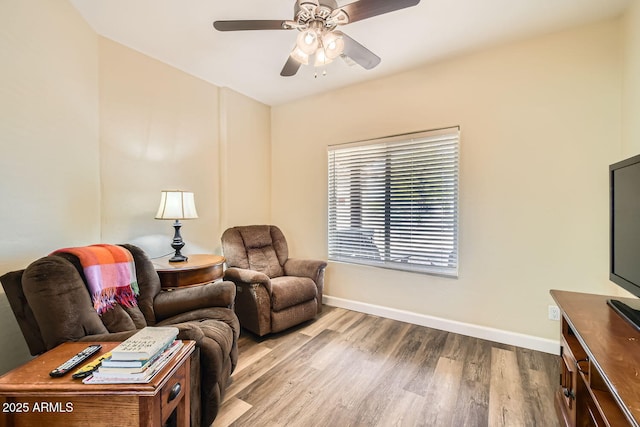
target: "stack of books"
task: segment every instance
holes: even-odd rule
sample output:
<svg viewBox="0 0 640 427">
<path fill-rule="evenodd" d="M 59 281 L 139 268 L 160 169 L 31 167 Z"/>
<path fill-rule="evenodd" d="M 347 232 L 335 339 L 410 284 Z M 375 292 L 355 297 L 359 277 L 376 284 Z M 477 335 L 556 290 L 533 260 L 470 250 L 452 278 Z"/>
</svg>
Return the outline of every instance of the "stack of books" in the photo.
<svg viewBox="0 0 640 427">
<path fill-rule="evenodd" d="M 103 360 L 100 367 L 89 377 L 82 380 L 85 384 L 129 383 L 148 383 L 173 357 L 183 344 L 181 340 L 176 340 L 178 329 L 174 327 L 146 327 L 141 330 L 120 344 L 111 351 L 111 356 Z"/>
</svg>

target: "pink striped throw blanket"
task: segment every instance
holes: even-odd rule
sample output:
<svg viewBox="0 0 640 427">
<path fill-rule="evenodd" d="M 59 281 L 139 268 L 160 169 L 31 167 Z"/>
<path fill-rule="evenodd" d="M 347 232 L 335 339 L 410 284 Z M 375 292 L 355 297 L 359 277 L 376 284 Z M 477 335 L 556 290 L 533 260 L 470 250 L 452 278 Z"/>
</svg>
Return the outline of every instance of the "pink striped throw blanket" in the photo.
<svg viewBox="0 0 640 427">
<path fill-rule="evenodd" d="M 128 307 L 133 307 L 137 305 L 136 297 L 139 293 L 136 277 L 135 266 L 131 253 L 124 248 L 116 245 L 98 244 L 88 246 L 67 248 L 56 250 L 53 254 L 62 252 L 73 254 L 80 260 L 94 307 L 100 315 L 118 304 Z"/>
</svg>

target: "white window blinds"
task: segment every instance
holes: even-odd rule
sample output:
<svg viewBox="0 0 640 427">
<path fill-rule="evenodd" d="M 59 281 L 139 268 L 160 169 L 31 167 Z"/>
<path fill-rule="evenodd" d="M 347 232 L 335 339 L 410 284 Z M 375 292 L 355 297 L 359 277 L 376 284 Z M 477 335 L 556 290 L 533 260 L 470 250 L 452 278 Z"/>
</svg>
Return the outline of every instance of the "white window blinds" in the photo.
<svg viewBox="0 0 640 427">
<path fill-rule="evenodd" d="M 328 222 L 328 256 L 330 260 L 446 275 L 457 276 L 458 266 L 458 196 L 459 128 L 455 127 L 330 147 L 328 151 Z"/>
</svg>

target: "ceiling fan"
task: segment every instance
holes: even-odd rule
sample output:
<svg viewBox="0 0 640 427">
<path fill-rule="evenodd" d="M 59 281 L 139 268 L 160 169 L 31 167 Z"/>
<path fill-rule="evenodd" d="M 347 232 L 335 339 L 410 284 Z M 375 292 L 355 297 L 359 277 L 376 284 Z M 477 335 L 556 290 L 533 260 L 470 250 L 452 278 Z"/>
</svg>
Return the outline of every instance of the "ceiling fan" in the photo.
<svg viewBox="0 0 640 427">
<path fill-rule="evenodd" d="M 312 64 L 316 66 L 321 66 L 329 63 L 340 56 L 349 58 L 366 69 L 372 69 L 380 63 L 381 59 L 361 44 L 342 32 L 336 27 L 417 5 L 421 0 L 360 0 L 338 8 L 336 0 L 296 0 L 293 20 L 228 20 L 216 21 L 212 24 L 217 31 L 272 30 L 288 30 L 295 29 L 299 31 L 296 43 L 280 74 L 284 76 L 294 76 L 302 65 Z"/>
</svg>

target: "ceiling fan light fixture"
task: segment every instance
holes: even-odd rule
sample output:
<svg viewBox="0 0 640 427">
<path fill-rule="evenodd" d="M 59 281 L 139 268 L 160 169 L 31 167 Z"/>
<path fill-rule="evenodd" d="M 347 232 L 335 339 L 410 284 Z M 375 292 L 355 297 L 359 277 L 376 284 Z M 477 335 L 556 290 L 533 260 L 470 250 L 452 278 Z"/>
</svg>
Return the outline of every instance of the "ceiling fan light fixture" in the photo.
<svg viewBox="0 0 640 427">
<path fill-rule="evenodd" d="M 296 46 L 303 52 L 308 55 L 312 55 L 318 48 L 319 44 L 318 37 L 315 31 L 311 29 L 300 32 L 297 38 Z"/>
<path fill-rule="evenodd" d="M 342 37 L 342 33 L 338 31 L 331 31 L 325 33 L 322 37 L 322 45 L 324 48 L 324 54 L 332 60 L 343 54 L 344 50 L 344 41 Z"/>
<path fill-rule="evenodd" d="M 321 48 L 320 48 L 316 51 L 315 55 L 314 64 L 315 67 L 321 67 L 333 62 L 333 58 L 328 57 L 325 52 L 325 49 Z"/>
<path fill-rule="evenodd" d="M 296 45 L 290 54 L 290 57 L 302 64 L 304 65 L 308 65 L 309 61 L 309 55 L 307 54 L 303 51 L 297 46 Z"/>
</svg>

